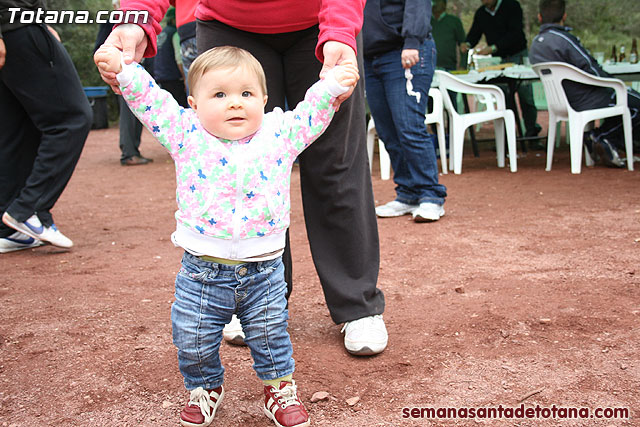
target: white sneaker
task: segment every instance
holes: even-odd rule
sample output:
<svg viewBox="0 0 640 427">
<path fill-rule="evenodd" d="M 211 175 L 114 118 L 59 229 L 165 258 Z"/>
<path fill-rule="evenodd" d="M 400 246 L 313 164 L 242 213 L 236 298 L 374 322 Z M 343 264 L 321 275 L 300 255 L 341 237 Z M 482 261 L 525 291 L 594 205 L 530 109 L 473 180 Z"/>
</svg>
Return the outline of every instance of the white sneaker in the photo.
<svg viewBox="0 0 640 427">
<path fill-rule="evenodd" d="M 48 242 L 56 246 L 64 248 L 70 248 L 74 245 L 72 241 L 61 233 L 54 224 L 48 227 L 43 226 L 38 217 L 34 214 L 30 218 L 23 222 L 19 222 L 5 212 L 2 219 L 5 224 L 37 240 Z"/>
<path fill-rule="evenodd" d="M 382 315 L 374 315 L 365 317 L 345 323 L 341 332 L 345 332 L 344 343 L 345 347 L 349 353 L 360 356 L 374 355 L 380 353 L 386 348 L 388 340 L 388 335 Z"/>
<path fill-rule="evenodd" d="M 417 209 L 413 211 L 413 218 L 415 222 L 433 222 L 439 220 L 445 213 L 444 206 L 433 203 L 421 203 Z"/>
<path fill-rule="evenodd" d="M 412 205 L 406 204 L 395 200 L 382 205 L 375 208 L 376 215 L 379 217 L 396 217 L 412 213 L 419 205 Z"/>
<path fill-rule="evenodd" d="M 231 344 L 245 346 L 246 345 L 244 341 L 245 335 L 242 329 L 241 323 L 238 317 L 234 314 L 230 322 L 224 327 L 223 332 L 223 337 L 225 341 Z"/>
<path fill-rule="evenodd" d="M 19 250 L 37 247 L 43 245 L 43 242 L 18 231 L 9 236 L 0 239 L 0 253 L 6 253 Z"/>
</svg>

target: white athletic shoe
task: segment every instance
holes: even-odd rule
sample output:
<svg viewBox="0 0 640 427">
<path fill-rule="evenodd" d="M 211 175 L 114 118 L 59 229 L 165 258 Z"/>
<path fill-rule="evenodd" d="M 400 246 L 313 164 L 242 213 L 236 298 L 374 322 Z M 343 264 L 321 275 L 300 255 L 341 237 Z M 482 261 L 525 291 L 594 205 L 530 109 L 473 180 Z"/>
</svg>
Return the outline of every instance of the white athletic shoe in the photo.
<svg viewBox="0 0 640 427">
<path fill-rule="evenodd" d="M 396 217 L 401 216 L 412 213 L 419 205 L 412 205 L 406 204 L 395 200 L 382 205 L 375 208 L 376 215 L 379 217 Z"/>
<path fill-rule="evenodd" d="M 234 314 L 230 322 L 224 327 L 223 332 L 223 337 L 225 341 L 231 344 L 238 345 L 246 345 L 244 341 L 245 335 L 242 329 L 242 326 L 238 317 Z"/>
<path fill-rule="evenodd" d="M 43 245 L 43 242 L 18 231 L 9 236 L 0 239 L 0 253 L 6 253 L 25 249 L 37 247 Z"/>
<path fill-rule="evenodd" d="M 70 248 L 74 245 L 72 241 L 61 233 L 54 224 L 48 227 L 43 226 L 38 217 L 34 214 L 30 218 L 23 222 L 19 222 L 5 212 L 1 220 L 8 226 L 29 236 L 35 239 L 50 243 L 56 246 L 64 248 Z"/>
<path fill-rule="evenodd" d="M 365 356 L 374 355 L 380 353 L 386 348 L 388 340 L 388 335 L 382 315 L 375 315 L 361 318 L 345 323 L 341 332 L 345 332 L 344 343 L 346 349 L 349 353 L 360 356 Z"/>
<path fill-rule="evenodd" d="M 439 220 L 445 213 L 444 206 L 433 203 L 421 203 L 417 209 L 413 211 L 413 218 L 415 222 L 433 222 Z"/>
</svg>

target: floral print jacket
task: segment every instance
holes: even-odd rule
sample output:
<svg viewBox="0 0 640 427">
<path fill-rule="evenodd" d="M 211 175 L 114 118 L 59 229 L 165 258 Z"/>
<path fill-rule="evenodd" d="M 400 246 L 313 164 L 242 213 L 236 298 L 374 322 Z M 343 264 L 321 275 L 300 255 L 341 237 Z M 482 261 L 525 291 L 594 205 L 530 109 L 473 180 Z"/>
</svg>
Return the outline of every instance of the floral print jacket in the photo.
<svg viewBox="0 0 640 427">
<path fill-rule="evenodd" d="M 167 91 L 162 90 L 145 70 L 137 64 L 129 64 L 117 75 L 124 98 L 134 113 L 169 153 L 175 163 L 177 210 L 175 214 L 177 226 L 171 238 L 175 244 L 196 255 L 206 255 L 235 260 L 246 260 L 279 251 L 284 247 L 285 233 L 290 221 L 290 178 L 292 166 L 297 156 L 326 130 L 335 112 L 333 105 L 335 97 L 347 91 L 330 75 L 312 86 L 294 110 L 284 112 L 279 107 L 264 116 L 261 128 L 254 134 L 239 140 L 218 139 L 201 126 L 195 111 L 181 107 Z"/>
</svg>

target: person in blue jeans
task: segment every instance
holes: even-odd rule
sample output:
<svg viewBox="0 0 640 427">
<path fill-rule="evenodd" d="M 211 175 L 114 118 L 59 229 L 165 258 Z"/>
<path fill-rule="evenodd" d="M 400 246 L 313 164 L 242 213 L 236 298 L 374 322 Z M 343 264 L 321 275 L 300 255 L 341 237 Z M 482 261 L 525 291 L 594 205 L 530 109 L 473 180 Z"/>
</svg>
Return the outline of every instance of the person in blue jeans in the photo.
<svg viewBox="0 0 640 427">
<path fill-rule="evenodd" d="M 435 43 L 431 35 L 431 0 L 368 0 L 365 7 L 363 31 L 365 84 L 368 102 L 377 132 L 389 154 L 394 173 L 393 178 L 396 188 L 396 199 L 375 208 L 378 217 L 394 217 L 411 214 L 416 222 L 431 222 L 439 220 L 445 213 L 443 205 L 446 197 L 446 188 L 439 183 L 437 159 L 434 148 L 434 136 L 428 132 L 424 123 L 428 100 L 428 93 L 433 77 L 437 57 Z"/>
</svg>

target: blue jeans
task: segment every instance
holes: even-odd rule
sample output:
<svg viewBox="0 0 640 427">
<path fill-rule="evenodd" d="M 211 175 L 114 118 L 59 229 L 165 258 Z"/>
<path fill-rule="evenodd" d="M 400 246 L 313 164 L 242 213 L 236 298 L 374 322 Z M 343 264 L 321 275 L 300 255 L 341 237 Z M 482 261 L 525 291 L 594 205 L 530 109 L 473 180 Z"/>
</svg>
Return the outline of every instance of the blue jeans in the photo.
<svg viewBox="0 0 640 427">
<path fill-rule="evenodd" d="M 401 64 L 401 50 L 395 50 L 365 60 L 364 64 L 367 99 L 377 132 L 389 154 L 394 173 L 393 178 L 396 185 L 396 200 L 403 203 L 415 205 L 425 202 L 443 205 L 446 197 L 446 188 L 438 182 L 438 167 L 434 147 L 434 136 L 428 132 L 424 122 L 429 97 L 428 93 L 434 72 L 436 60 L 435 42 L 428 38 L 420 48 L 420 62 L 411 68 L 413 90 L 421 94 L 419 104 L 416 97 L 408 94 L 406 88 L 405 71 Z"/>
<path fill-rule="evenodd" d="M 173 331 L 173 341 L 178 350 L 178 362 L 187 390 L 198 388 L 212 389 L 222 385 L 224 372 L 219 353 L 223 328 L 235 312 L 239 316 L 245 335 L 245 342 L 250 349 L 254 362 L 254 369 L 261 380 L 269 380 L 286 376 L 294 372 L 294 360 L 292 356 L 292 346 L 287 329 L 288 310 L 285 295 L 284 267 L 280 258 L 262 262 L 228 265 L 205 261 L 185 252 L 175 284 L 175 301 L 172 306 L 171 315 Z"/>
</svg>

